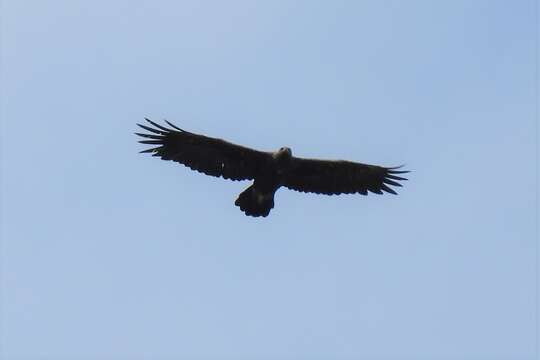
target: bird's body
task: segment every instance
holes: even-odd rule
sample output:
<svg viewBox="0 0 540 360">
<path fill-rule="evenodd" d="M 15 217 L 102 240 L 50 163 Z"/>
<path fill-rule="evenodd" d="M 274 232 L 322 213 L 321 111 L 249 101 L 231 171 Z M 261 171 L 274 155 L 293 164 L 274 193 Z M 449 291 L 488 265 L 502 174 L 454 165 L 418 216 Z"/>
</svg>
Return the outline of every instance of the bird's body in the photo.
<svg viewBox="0 0 540 360">
<path fill-rule="evenodd" d="M 139 124 L 137 125 L 151 133 L 138 133 L 136 134 L 147 139 L 139 142 L 159 146 L 141 151 L 160 157 L 164 160 L 172 160 L 208 175 L 234 180 L 253 180 L 253 184 L 241 193 L 234 203 L 248 216 L 267 216 L 274 205 L 274 194 L 282 186 L 297 191 L 331 195 L 346 193 L 360 193 L 365 195 L 369 192 L 381 194 L 385 192 L 397 194 L 390 186 L 402 186 L 396 181 L 407 180 L 397 175 L 408 172 L 402 170 L 341 160 L 335 161 L 298 158 L 293 156 L 290 148 L 284 146 L 275 152 L 265 152 L 252 149 L 221 140 L 185 131 L 168 122 L 172 129 L 167 128 L 146 119 L 154 128 Z"/>
<path fill-rule="evenodd" d="M 292 153 L 289 148 L 283 148 L 272 154 L 271 158 L 261 169 L 260 173 L 254 179 L 253 185 L 249 187 L 243 192 L 239 196 L 235 202 L 238 207 L 248 215 L 253 216 L 267 216 L 274 205 L 274 194 L 283 184 L 284 179 L 283 174 L 286 174 L 291 165 Z"/>
</svg>

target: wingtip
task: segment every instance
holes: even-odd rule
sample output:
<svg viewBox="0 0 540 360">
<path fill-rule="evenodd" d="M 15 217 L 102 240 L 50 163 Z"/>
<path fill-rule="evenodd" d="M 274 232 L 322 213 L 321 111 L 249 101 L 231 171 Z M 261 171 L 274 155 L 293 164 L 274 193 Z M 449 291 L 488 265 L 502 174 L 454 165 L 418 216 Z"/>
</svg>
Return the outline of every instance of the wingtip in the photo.
<svg viewBox="0 0 540 360">
<path fill-rule="evenodd" d="M 384 184 L 382 184 L 381 189 L 386 192 L 394 195 L 397 195 L 397 192 L 390 187 Z"/>
<path fill-rule="evenodd" d="M 186 131 L 178 127 L 167 120 L 164 120 L 168 125 L 177 130 L 182 132 L 186 132 Z"/>
<path fill-rule="evenodd" d="M 159 145 L 163 144 L 163 141 L 159 140 L 141 140 L 137 142 L 140 142 L 138 143 L 144 144 L 148 144 Z"/>
<path fill-rule="evenodd" d="M 170 131 L 170 130 L 166 128 L 161 125 L 160 125 L 146 117 L 144 119 L 150 124 L 159 129 L 163 131 Z"/>
<path fill-rule="evenodd" d="M 386 173 L 383 180 L 383 190 L 393 194 L 397 194 L 390 186 L 402 187 L 403 185 L 398 182 L 401 181 L 408 181 L 408 179 L 400 175 L 405 174 L 410 172 L 410 170 L 399 170 L 405 166 L 404 164 L 399 166 L 391 167 L 386 168 Z M 386 188 L 390 189 L 392 191 L 388 191 Z"/>
<path fill-rule="evenodd" d="M 391 185 L 392 186 L 401 187 L 404 186 L 396 181 L 393 181 L 393 180 L 387 177 L 386 176 L 383 180 L 384 185 L 385 184 Z"/>
<path fill-rule="evenodd" d="M 402 174 L 411 172 L 411 170 L 398 170 L 401 169 L 406 165 L 404 164 L 401 165 L 392 167 L 388 167 L 387 169 L 388 173 L 397 174 Z"/>
<path fill-rule="evenodd" d="M 143 118 L 150 124 L 162 131 L 169 133 L 174 130 L 165 127 L 146 117 Z M 164 120 L 169 126 L 178 131 L 186 133 L 190 133 L 189 132 L 185 130 L 180 128 L 172 123 L 165 119 Z M 148 130 L 148 127 L 144 125 L 137 123 L 137 125 L 146 130 Z"/>
<path fill-rule="evenodd" d="M 144 138 L 155 139 L 155 140 L 159 140 L 163 141 L 164 137 L 164 135 L 157 135 L 142 133 L 134 133 L 134 134 Z"/>
</svg>

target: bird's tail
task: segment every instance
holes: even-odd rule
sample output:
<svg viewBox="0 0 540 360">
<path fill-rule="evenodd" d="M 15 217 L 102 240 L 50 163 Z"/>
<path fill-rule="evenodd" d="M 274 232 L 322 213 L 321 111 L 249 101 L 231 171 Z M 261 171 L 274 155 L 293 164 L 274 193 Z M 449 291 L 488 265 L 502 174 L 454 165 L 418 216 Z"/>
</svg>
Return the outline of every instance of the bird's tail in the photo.
<svg viewBox="0 0 540 360">
<path fill-rule="evenodd" d="M 249 187 L 240 194 L 235 202 L 235 205 L 240 207 L 240 208 L 246 215 L 251 216 L 257 217 L 261 216 L 266 217 L 274 206 L 274 192 L 264 193 L 259 190 L 252 185 Z"/>
</svg>

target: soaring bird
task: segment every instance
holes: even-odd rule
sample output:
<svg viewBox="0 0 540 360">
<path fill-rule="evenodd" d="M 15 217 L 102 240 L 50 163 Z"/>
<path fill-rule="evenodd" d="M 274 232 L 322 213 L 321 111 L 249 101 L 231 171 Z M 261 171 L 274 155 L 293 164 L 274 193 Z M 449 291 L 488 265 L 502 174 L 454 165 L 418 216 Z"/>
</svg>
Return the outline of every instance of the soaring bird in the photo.
<svg viewBox="0 0 540 360">
<path fill-rule="evenodd" d="M 365 195 L 369 192 L 380 194 L 386 193 L 397 194 L 390 186 L 401 187 L 399 181 L 408 180 L 399 175 L 410 172 L 399 169 L 402 167 L 385 167 L 342 160 L 333 160 L 310 159 L 295 157 L 289 147 L 282 147 L 274 152 L 261 151 L 242 146 L 220 139 L 197 134 L 186 131 L 165 120 L 170 128 L 158 124 L 148 119 L 144 119 L 152 126 L 136 124 L 149 133 L 134 133 L 144 139 L 140 143 L 154 145 L 154 147 L 141 151 L 141 153 L 149 153 L 164 160 L 172 160 L 204 174 L 231 180 L 253 180 L 252 184 L 239 195 L 235 203 L 247 216 L 266 217 L 274 206 L 274 194 L 282 186 L 296 191 L 330 195 L 359 193 Z"/>
</svg>

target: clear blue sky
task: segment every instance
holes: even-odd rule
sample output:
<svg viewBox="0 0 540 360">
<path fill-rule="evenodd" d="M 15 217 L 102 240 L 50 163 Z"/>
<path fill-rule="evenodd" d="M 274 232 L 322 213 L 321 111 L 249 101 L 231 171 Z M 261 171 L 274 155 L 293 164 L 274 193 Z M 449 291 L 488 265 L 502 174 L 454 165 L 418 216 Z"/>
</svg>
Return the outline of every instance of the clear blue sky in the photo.
<svg viewBox="0 0 540 360">
<path fill-rule="evenodd" d="M 247 1 L 167 0 L 142 1 L 4 0 L 1 9 L 1 359 L 372 359 L 535 359 L 537 200 L 536 136 L 538 8 L 534 0 L 372 1 Z M 276 207 L 267 219 L 246 218 L 232 203 L 248 182 L 229 182 L 195 173 L 182 166 L 143 155 L 133 133 L 145 116 L 160 121 L 165 118 L 184 128 L 265 150 L 287 145 L 299 156 L 338 158 L 391 166 L 405 163 L 413 172 L 399 195 L 326 197 L 281 190 L 276 197 Z"/>
</svg>

